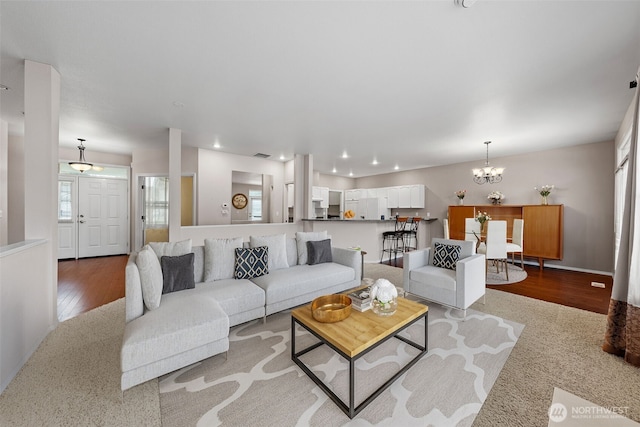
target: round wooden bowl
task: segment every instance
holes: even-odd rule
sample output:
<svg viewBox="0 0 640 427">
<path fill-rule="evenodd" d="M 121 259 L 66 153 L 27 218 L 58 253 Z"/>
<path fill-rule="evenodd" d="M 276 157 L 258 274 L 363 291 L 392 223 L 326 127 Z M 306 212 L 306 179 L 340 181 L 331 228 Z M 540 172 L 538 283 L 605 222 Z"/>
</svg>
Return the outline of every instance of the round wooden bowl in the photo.
<svg viewBox="0 0 640 427">
<path fill-rule="evenodd" d="M 340 321 L 348 317 L 351 313 L 351 309 L 352 301 L 347 295 L 339 294 L 320 296 L 314 300 L 311 305 L 312 316 L 316 321 L 324 323 L 332 323 Z"/>
</svg>

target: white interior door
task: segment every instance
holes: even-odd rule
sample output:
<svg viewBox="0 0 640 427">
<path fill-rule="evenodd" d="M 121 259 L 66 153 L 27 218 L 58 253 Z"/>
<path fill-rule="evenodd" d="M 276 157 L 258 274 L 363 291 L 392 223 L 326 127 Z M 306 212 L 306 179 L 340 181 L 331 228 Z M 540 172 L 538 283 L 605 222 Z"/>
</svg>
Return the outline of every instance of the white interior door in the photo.
<svg viewBox="0 0 640 427">
<path fill-rule="evenodd" d="M 88 257 L 123 254 L 128 253 L 128 186 L 126 180 L 98 178 L 79 177 L 78 238 L 78 254 L 79 258 Z"/>
</svg>

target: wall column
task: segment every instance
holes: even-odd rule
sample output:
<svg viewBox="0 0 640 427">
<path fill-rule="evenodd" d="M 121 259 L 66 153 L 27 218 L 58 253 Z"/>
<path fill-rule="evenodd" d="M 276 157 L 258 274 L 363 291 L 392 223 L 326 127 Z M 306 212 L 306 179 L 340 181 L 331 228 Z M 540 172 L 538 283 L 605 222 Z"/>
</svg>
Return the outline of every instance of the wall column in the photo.
<svg viewBox="0 0 640 427">
<path fill-rule="evenodd" d="M 181 228 L 181 129 L 170 128 L 169 131 L 169 242 L 178 241 L 182 239 Z"/>
<path fill-rule="evenodd" d="M 39 265 L 38 268 L 47 269 L 50 280 L 45 286 L 47 293 L 43 293 L 50 302 L 50 326 L 57 324 L 57 267 L 57 224 L 57 171 L 59 135 L 60 75 L 51 65 L 25 60 L 25 93 L 24 97 L 25 119 L 24 149 L 25 157 L 25 189 L 25 240 L 36 239 L 45 239 L 48 243 L 48 260 L 45 265 Z"/>
</svg>

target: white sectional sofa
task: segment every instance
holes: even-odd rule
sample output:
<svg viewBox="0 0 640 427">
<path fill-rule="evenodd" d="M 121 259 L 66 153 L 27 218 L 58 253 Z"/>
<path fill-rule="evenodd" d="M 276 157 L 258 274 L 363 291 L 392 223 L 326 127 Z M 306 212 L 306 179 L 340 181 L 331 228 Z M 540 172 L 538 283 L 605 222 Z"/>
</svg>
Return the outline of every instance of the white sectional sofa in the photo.
<svg viewBox="0 0 640 427">
<path fill-rule="evenodd" d="M 139 266 L 138 253 L 131 254 L 126 267 L 126 323 L 121 352 L 121 389 L 125 390 L 143 382 L 228 350 L 229 346 L 228 335 L 230 327 L 275 313 L 311 301 L 318 296 L 350 289 L 360 284 L 361 270 L 361 255 L 359 251 L 330 247 L 331 261 L 311 265 L 299 262 L 307 259 L 298 252 L 309 240 L 321 240 L 323 235 L 314 233 L 299 233 L 298 238 L 285 238 L 286 258 L 286 268 L 275 268 L 271 265 L 268 274 L 248 279 L 223 278 L 205 281 L 211 274 L 207 270 L 207 262 L 211 262 L 211 251 L 204 246 L 189 247 L 189 253 L 193 253 L 193 277 L 196 287 L 160 295 L 158 308 L 149 309 L 144 293 L 148 287 L 145 283 L 146 269 Z M 225 250 L 220 256 L 227 264 L 234 257 Z M 250 246 L 250 242 L 244 242 L 243 248 Z M 182 255 L 186 252 L 183 246 Z"/>
</svg>

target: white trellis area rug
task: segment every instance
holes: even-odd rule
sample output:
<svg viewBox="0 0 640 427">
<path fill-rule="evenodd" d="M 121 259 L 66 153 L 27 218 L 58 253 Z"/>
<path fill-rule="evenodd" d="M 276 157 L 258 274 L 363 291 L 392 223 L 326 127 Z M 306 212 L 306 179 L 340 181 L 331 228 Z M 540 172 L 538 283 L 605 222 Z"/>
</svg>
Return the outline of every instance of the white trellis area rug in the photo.
<svg viewBox="0 0 640 427">
<path fill-rule="evenodd" d="M 429 353 L 351 421 L 292 361 L 290 345 L 290 313 L 286 311 L 268 317 L 266 325 L 260 320 L 231 328 L 229 357 L 218 355 L 162 377 L 159 384 L 162 426 L 203 426 L 226 425 L 230 426 L 383 425 L 423 426 L 428 425 L 470 426 L 521 333 L 523 325 L 469 309 L 463 322 L 459 312 L 432 304 L 429 308 Z M 373 391 L 414 354 L 415 349 L 398 340 L 391 340 L 357 361 L 356 398 L 365 397 L 358 391 Z M 308 354 L 307 363 L 342 396 L 346 392 L 348 374 L 348 363 L 324 345 Z M 423 332 L 423 325 L 415 324 L 406 331 L 417 340 Z M 304 332 L 300 330 L 297 338 L 304 349 Z"/>
</svg>

